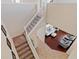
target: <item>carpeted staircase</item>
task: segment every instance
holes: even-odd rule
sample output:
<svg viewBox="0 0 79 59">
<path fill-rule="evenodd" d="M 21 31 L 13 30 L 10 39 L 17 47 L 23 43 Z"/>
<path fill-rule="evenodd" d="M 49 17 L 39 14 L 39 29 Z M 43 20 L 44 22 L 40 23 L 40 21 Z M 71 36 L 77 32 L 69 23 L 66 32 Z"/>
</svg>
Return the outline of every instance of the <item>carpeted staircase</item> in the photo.
<svg viewBox="0 0 79 59">
<path fill-rule="evenodd" d="M 27 44 L 27 40 L 26 40 L 24 35 L 20 35 L 20 36 L 13 38 L 13 40 L 17 53 L 19 57 L 19 59 L 35 59 L 31 50 L 28 43 Z"/>
</svg>

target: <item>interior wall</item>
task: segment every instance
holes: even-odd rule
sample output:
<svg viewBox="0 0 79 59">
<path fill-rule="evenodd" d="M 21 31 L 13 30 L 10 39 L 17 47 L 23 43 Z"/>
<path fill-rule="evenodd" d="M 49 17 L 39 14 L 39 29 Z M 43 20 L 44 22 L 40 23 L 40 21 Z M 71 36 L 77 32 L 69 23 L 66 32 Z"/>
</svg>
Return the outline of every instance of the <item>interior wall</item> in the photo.
<svg viewBox="0 0 79 59">
<path fill-rule="evenodd" d="M 53 0 L 53 3 L 76 3 L 78 1 L 76 0 Z"/>
<path fill-rule="evenodd" d="M 78 34 L 77 33 L 77 15 L 76 10 L 77 12 L 76 3 L 65 3 L 67 4 L 59 3 L 53 3 L 55 4 L 52 3 L 50 4 L 48 4 L 47 13 L 47 18 L 46 16 L 47 23 L 48 23 L 61 29 L 65 31 L 74 35 Z M 70 53 L 68 59 L 76 59 L 77 58 L 77 54 L 76 56 L 77 53 L 77 49 L 76 51 L 77 47 L 76 48 L 77 44 L 76 41 L 75 41 L 72 48 L 71 48 L 67 51 Z"/>
<path fill-rule="evenodd" d="M 6 26 L 7 29 L 11 37 L 14 37 L 23 33 L 24 31 L 24 27 L 30 19 L 32 17 L 36 11 L 36 4 L 2 4 L 1 7 L 2 12 L 1 10 L 1 16 L 2 20 Z"/>
<path fill-rule="evenodd" d="M 77 53 L 75 49 L 74 49 L 70 55 L 68 59 L 77 59 Z"/>
<path fill-rule="evenodd" d="M 12 0 L 1 0 L 1 4 L 8 3 L 8 4 L 12 2 Z"/>
<path fill-rule="evenodd" d="M 69 56 L 68 59 L 77 59 L 77 41 L 76 39 L 70 48 L 67 52 L 68 54 L 69 52 Z"/>
<path fill-rule="evenodd" d="M 7 47 L 6 39 L 2 31 L 1 32 L 1 59 L 12 59 L 12 55 L 10 50 L 8 46 Z"/>
<path fill-rule="evenodd" d="M 71 53 L 68 59 L 77 59 L 77 52 L 75 47 L 74 49 Z"/>
<path fill-rule="evenodd" d="M 38 0 L 19 0 L 23 3 L 29 3 L 27 4 L 33 3 L 37 3 Z"/>
<path fill-rule="evenodd" d="M 27 3 L 35 3 L 39 0 L 5 0 L 1 0 L 1 4 L 10 4 L 14 3 L 12 4 L 17 3 L 17 2 L 18 1 L 18 3 L 24 3 L 22 4 Z"/>
<path fill-rule="evenodd" d="M 77 11 L 76 4 L 75 3 L 71 4 L 62 4 L 58 3 L 56 4 L 48 4 L 48 6 L 47 10 L 48 8 L 47 13 L 47 17 L 46 18 L 47 22 L 54 26 L 55 26 L 69 33 L 76 35 L 77 31 L 76 33 L 77 29 L 77 16 L 76 9 Z"/>
</svg>

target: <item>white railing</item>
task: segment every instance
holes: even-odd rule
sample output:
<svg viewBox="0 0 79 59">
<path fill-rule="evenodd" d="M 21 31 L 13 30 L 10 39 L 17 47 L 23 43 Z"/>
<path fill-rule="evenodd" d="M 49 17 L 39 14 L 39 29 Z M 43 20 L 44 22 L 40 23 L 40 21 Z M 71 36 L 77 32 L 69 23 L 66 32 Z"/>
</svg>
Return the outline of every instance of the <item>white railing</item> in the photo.
<svg viewBox="0 0 79 59">
<path fill-rule="evenodd" d="M 33 43 L 35 42 L 32 42 L 31 37 L 30 39 L 30 35 L 35 29 L 43 19 L 43 15 L 39 14 L 41 12 L 38 11 L 32 18 L 24 28 L 25 32 L 25 36 L 32 51 L 35 58 L 35 59 L 39 59 L 38 53 L 37 52 L 35 48 Z"/>
</svg>

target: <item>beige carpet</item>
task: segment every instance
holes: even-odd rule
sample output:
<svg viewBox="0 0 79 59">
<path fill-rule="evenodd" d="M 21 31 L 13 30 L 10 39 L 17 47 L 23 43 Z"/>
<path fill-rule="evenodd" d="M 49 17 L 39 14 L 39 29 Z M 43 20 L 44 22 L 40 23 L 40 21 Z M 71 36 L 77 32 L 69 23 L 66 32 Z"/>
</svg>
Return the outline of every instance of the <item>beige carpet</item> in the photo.
<svg viewBox="0 0 79 59">
<path fill-rule="evenodd" d="M 67 59 L 67 54 L 66 53 L 55 50 L 50 49 L 48 46 L 49 45 L 47 45 L 41 41 L 39 40 L 38 39 L 38 44 L 39 48 L 38 46 L 37 51 L 40 57 L 40 59 Z"/>
<path fill-rule="evenodd" d="M 49 45 L 47 45 L 40 40 L 38 39 L 37 38 L 38 44 L 37 50 L 36 48 L 38 54 L 40 58 L 41 59 L 67 59 L 67 54 L 63 52 L 58 51 L 50 49 L 48 46 Z M 14 41 L 17 52 L 20 58 L 20 59 L 33 59 L 34 58 L 28 45 L 26 41 L 25 42 L 25 38 L 22 34 L 21 36 L 14 38 L 13 41 Z M 28 55 L 28 58 L 27 57 Z"/>
</svg>

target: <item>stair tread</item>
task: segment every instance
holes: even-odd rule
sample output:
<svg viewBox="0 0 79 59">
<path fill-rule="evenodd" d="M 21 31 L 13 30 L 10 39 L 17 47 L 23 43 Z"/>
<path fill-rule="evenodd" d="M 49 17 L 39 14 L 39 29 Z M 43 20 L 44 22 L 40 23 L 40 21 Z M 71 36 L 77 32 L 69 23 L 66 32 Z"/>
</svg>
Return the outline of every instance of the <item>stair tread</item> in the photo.
<svg viewBox="0 0 79 59">
<path fill-rule="evenodd" d="M 17 48 L 16 47 L 17 52 L 18 52 L 28 47 L 29 48 L 28 44 L 25 44 L 21 46 Z"/>
<path fill-rule="evenodd" d="M 33 55 L 31 51 L 29 51 L 27 52 L 21 56 L 18 56 L 22 59 L 31 55 Z"/>
<path fill-rule="evenodd" d="M 17 45 L 14 46 L 17 48 L 27 43 L 28 44 L 26 41 L 24 42 L 22 42 Z"/>
<path fill-rule="evenodd" d="M 32 55 L 29 56 L 22 59 L 33 59 L 35 57 Z"/>
<path fill-rule="evenodd" d="M 25 49 L 19 52 L 18 53 L 19 57 L 20 56 L 24 54 L 29 51 L 31 50 L 29 48 L 25 48 Z"/>
<path fill-rule="evenodd" d="M 25 38 L 24 34 L 21 35 L 14 38 L 13 39 L 14 45 L 17 46 L 20 44 L 24 43 L 22 42 L 27 42 L 26 38 Z"/>
</svg>

